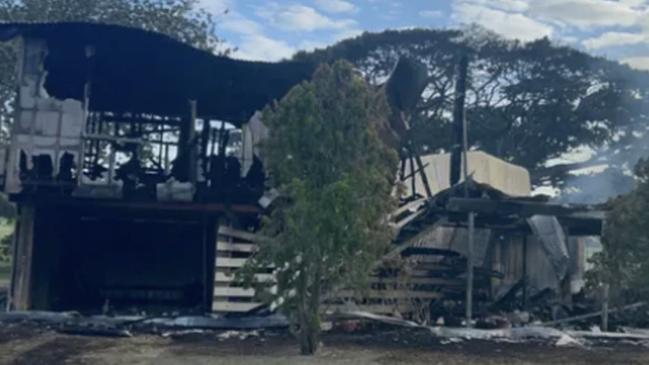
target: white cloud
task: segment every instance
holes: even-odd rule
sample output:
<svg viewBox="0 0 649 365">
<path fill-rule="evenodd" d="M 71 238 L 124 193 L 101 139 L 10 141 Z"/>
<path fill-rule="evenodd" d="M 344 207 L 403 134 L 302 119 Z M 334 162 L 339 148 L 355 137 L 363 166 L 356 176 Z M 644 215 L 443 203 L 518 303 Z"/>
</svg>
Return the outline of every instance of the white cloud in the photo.
<svg viewBox="0 0 649 365">
<path fill-rule="evenodd" d="M 523 41 L 528 41 L 552 35 L 554 30 L 550 25 L 541 22 L 520 13 L 513 13 L 488 7 L 472 1 L 459 1 L 454 4 L 452 17 L 456 22 L 465 24 L 472 23 L 478 24 L 507 38 L 519 39 Z"/>
<path fill-rule="evenodd" d="M 469 0 L 465 1 L 468 2 L 485 7 L 488 7 L 493 9 L 500 10 L 508 12 L 522 12 L 528 9 L 529 6 L 528 1 L 524 0 Z"/>
<path fill-rule="evenodd" d="M 545 0 L 541 1 L 529 1 L 529 15 L 557 23 L 558 24 L 571 26 L 583 29 L 588 29 L 600 26 L 608 27 L 619 26 L 631 26 L 636 25 L 645 10 L 636 7 L 624 2 L 608 0 Z"/>
<path fill-rule="evenodd" d="M 269 22 L 272 25 L 278 28 L 289 31 L 301 31 L 332 30 L 339 30 L 353 27 L 356 23 L 353 19 L 332 19 L 318 12 L 314 8 L 298 4 L 294 4 L 287 6 L 281 6 L 276 3 L 271 3 L 257 10 L 257 15 Z"/>
<path fill-rule="evenodd" d="M 208 10 L 214 12 L 214 14 L 222 14 L 226 9 L 229 12 L 221 17 L 217 23 L 217 30 L 231 32 L 234 36 L 230 39 L 226 39 L 228 46 L 235 45 L 236 49 L 231 56 L 234 58 L 250 60 L 273 61 L 289 58 L 295 53 L 296 49 L 284 41 L 271 38 L 265 34 L 265 30 L 263 25 L 253 20 L 238 12 L 232 1 L 228 0 L 201 0 L 201 4 Z"/>
<path fill-rule="evenodd" d="M 315 0 L 316 5 L 322 10 L 326 12 L 333 13 L 354 13 L 359 9 L 355 5 L 347 1 L 339 0 Z"/>
<path fill-rule="evenodd" d="M 233 4 L 228 0 L 199 0 L 198 5 L 202 8 L 214 14 L 223 14 L 227 10 L 231 10 Z"/>
<path fill-rule="evenodd" d="M 242 34 L 247 34 L 247 35 L 263 33 L 263 27 L 258 23 L 235 12 L 230 12 L 229 14 L 225 15 L 218 25 L 219 28 L 232 32 Z"/>
<path fill-rule="evenodd" d="M 630 45 L 645 42 L 647 39 L 646 35 L 640 33 L 618 32 L 607 32 L 595 37 L 587 39 L 582 42 L 587 49 L 599 49 L 613 46 Z"/>
<path fill-rule="evenodd" d="M 436 10 L 423 10 L 419 12 L 419 15 L 424 18 L 431 19 L 436 19 L 442 17 L 444 13 L 442 11 Z"/>
<path fill-rule="evenodd" d="M 294 54 L 296 50 L 285 42 L 276 40 L 261 34 L 252 34 L 250 35 L 244 35 L 238 49 L 233 55 L 234 58 L 250 60 L 276 61 L 289 58 Z"/>
<path fill-rule="evenodd" d="M 631 58 L 627 58 L 620 60 L 624 63 L 625 63 L 634 68 L 644 70 L 649 70 L 649 57 L 629 57 Z"/>
</svg>

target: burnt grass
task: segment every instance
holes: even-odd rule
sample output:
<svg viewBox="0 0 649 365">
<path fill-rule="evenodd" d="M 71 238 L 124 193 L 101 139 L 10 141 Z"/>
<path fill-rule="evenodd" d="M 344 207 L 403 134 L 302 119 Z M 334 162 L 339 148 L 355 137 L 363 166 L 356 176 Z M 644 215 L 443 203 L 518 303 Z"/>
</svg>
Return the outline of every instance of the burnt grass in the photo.
<svg viewBox="0 0 649 365">
<path fill-rule="evenodd" d="M 373 328 L 352 332 L 333 331 L 325 333 L 322 338 L 323 350 L 351 356 L 361 350 L 379 354 L 381 359 L 380 363 L 420 363 L 431 359 L 432 363 L 465 364 L 479 363 L 483 364 L 586 364 L 590 365 L 607 364 L 649 364 L 649 349 L 642 345 L 623 342 L 593 343 L 585 348 L 573 347 L 558 347 L 547 341 L 529 341 L 522 343 L 515 343 L 491 341 L 453 341 L 433 337 L 427 330 L 417 329 Z M 171 332 L 155 336 L 139 334 L 132 338 L 121 338 L 60 334 L 53 330 L 27 324 L 0 325 L 0 354 L 11 349 L 14 344 L 29 345 L 31 341 L 34 346 L 25 346 L 25 351 L 20 351 L 6 364 L 91 364 L 83 357 L 98 352 L 110 357 L 112 353 L 119 354 L 131 348 L 164 350 L 166 355 L 180 362 L 188 356 L 210 358 L 228 356 L 239 358 L 243 364 L 248 356 L 275 358 L 296 355 L 297 342 L 287 331 L 268 331 L 242 339 L 237 336 L 223 340 L 223 332 Z"/>
</svg>

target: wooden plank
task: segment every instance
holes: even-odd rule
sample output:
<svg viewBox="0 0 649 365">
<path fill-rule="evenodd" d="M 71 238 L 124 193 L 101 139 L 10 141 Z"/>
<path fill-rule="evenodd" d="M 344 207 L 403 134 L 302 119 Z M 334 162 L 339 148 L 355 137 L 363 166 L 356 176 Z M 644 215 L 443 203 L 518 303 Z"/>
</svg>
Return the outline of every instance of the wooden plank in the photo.
<svg viewBox="0 0 649 365">
<path fill-rule="evenodd" d="M 567 205 L 549 203 L 518 200 L 493 200 L 481 198 L 455 198 L 449 198 L 446 208 L 450 211 L 455 212 L 474 212 L 487 215 L 504 216 L 515 215 L 521 217 L 529 217 L 535 215 L 553 215 L 558 217 L 569 216 L 579 212 L 587 212 L 591 210 L 588 206 L 578 205 L 571 206 Z"/>
<path fill-rule="evenodd" d="M 395 228 L 400 231 L 401 229 L 414 220 L 425 213 L 426 213 L 426 210 L 419 210 L 399 221 L 394 224 Z"/>
<path fill-rule="evenodd" d="M 246 243 L 234 243 L 221 241 L 217 241 L 217 251 L 243 252 L 249 253 L 253 253 L 258 251 L 258 246 L 254 244 Z"/>
<path fill-rule="evenodd" d="M 323 305 L 322 308 L 327 312 L 346 312 L 350 310 L 356 310 L 368 312 L 378 314 L 390 314 L 399 313 L 401 314 L 413 311 L 415 307 L 409 304 L 401 303 L 398 304 L 376 304 L 362 305 L 352 304 L 343 304 Z"/>
<path fill-rule="evenodd" d="M 374 277 L 370 279 L 370 283 L 375 284 L 408 284 L 429 285 L 452 286 L 463 286 L 463 280 L 459 279 L 445 278 L 423 277 L 405 277 L 401 278 L 395 277 L 384 278 Z"/>
<path fill-rule="evenodd" d="M 441 292 L 425 291 L 401 290 L 400 289 L 394 290 L 373 290 L 365 290 L 359 293 L 349 290 L 342 290 L 336 293 L 334 297 L 343 298 L 372 299 L 438 299 L 444 296 Z"/>
<path fill-rule="evenodd" d="M 212 310 L 216 312 L 236 312 L 245 313 L 260 307 L 264 304 L 263 303 L 255 302 L 235 302 L 219 301 L 215 301 L 212 306 Z"/>
<path fill-rule="evenodd" d="M 405 212 L 412 209 L 416 211 L 427 200 L 423 198 L 411 202 L 404 205 L 396 210 L 392 213 L 391 212 L 391 217 L 397 217 L 404 213 Z"/>
<path fill-rule="evenodd" d="M 35 208 L 30 205 L 23 205 L 21 209 L 17 225 L 17 237 L 14 238 L 14 259 L 12 271 L 12 280 L 9 306 L 14 310 L 27 310 L 31 309 L 32 293 L 32 277 L 31 279 L 33 258 Z"/>
<path fill-rule="evenodd" d="M 221 257 L 217 257 L 216 260 L 215 267 L 218 268 L 239 268 L 243 267 L 246 263 L 248 259 L 246 258 L 235 258 Z"/>
<path fill-rule="evenodd" d="M 413 237 L 400 244 L 374 263 L 374 267 L 377 268 L 386 260 L 394 259 L 401 254 L 401 252 L 409 247 L 414 243 L 422 239 L 436 229 L 447 222 L 446 218 L 441 218 L 431 225 L 427 227 L 422 231 Z"/>
<path fill-rule="evenodd" d="M 218 235 L 228 236 L 245 240 L 251 242 L 256 242 L 259 237 L 255 234 L 250 232 L 234 229 L 230 227 L 224 226 L 219 226 Z"/>
<path fill-rule="evenodd" d="M 251 288 L 250 289 L 246 288 L 238 287 L 214 287 L 213 297 L 255 297 L 255 290 Z"/>
<path fill-rule="evenodd" d="M 216 272 L 215 275 L 215 283 L 230 283 L 234 281 L 235 281 L 235 276 L 220 272 Z M 261 282 L 270 281 L 274 281 L 275 279 L 274 275 L 272 274 L 258 273 L 260 274 L 255 274 L 255 278 L 259 281 Z"/>
</svg>

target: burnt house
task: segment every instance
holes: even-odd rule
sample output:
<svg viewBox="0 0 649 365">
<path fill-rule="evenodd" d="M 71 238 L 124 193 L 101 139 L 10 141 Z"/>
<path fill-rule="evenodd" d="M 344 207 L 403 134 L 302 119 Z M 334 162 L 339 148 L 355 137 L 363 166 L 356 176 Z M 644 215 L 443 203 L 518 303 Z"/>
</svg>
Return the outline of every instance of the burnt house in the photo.
<svg viewBox="0 0 649 365">
<path fill-rule="evenodd" d="M 160 34 L 119 26 L 82 23 L 0 23 L 0 40 L 15 42 L 18 56 L 15 120 L 5 164 L 5 190 L 18 207 L 9 307 L 13 310 L 78 310 L 90 313 L 131 311 L 201 313 L 250 313 L 264 308 L 253 289 L 238 286 L 233 275 L 256 250 L 254 233 L 268 200 L 258 142 L 268 134 L 258 112 L 312 74 L 315 65 L 297 62 L 264 63 L 235 60 L 199 50 Z M 569 301 L 584 269 L 584 239 L 600 235 L 604 215 L 591 207 L 563 206 L 532 196 L 528 171 L 477 151 L 465 154 L 469 166 L 460 182 L 460 155 L 413 156 L 404 116 L 418 101 L 428 75 L 415 62 L 400 60 L 384 88 L 394 112 L 382 138 L 403 151 L 400 179 L 409 189 L 391 218 L 395 230 L 394 249 L 378 262 L 371 289 L 361 294 L 343 289 L 329 297 L 328 309 L 357 308 L 383 314 L 415 315 L 451 300 L 460 302 L 468 296 L 490 306 L 519 295 L 523 304 L 550 289 L 562 303 Z M 385 264 L 396 257 L 407 262 L 398 270 Z M 259 280 L 273 280 L 272 270 L 256 274 Z M 473 215 L 473 239 L 469 239 L 468 214 Z"/>
<path fill-rule="evenodd" d="M 264 190 L 264 173 L 260 161 L 253 156 L 254 143 L 264 131 L 253 116 L 267 104 L 281 97 L 294 85 L 312 76 L 313 65 L 293 62 L 268 63 L 233 60 L 191 47 L 163 35 L 126 27 L 85 23 L 0 23 L 0 40 L 15 42 L 18 58 L 15 118 L 6 162 L 5 189 L 19 209 L 14 246 L 14 261 L 8 307 L 13 310 L 77 310 L 93 312 L 134 308 L 204 313 L 212 310 L 214 292 L 216 241 L 219 220 L 256 221 L 260 209 L 257 203 Z"/>
</svg>

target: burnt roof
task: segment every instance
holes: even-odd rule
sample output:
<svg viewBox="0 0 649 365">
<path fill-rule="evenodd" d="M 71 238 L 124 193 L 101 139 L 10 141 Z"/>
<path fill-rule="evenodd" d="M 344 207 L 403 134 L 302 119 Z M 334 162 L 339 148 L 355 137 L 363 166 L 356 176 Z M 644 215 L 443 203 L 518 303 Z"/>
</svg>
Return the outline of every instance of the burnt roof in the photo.
<svg viewBox="0 0 649 365">
<path fill-rule="evenodd" d="M 188 115 L 188 100 L 197 100 L 199 116 L 239 123 L 247 120 L 257 110 L 286 94 L 291 87 L 311 77 L 315 66 L 310 63 L 284 61 L 276 63 L 256 62 L 237 60 L 200 50 L 161 34 L 122 26 L 91 23 L 67 22 L 63 23 L 0 23 L 0 40 L 5 41 L 19 36 L 42 39 L 48 42 L 48 55 L 44 65 L 48 72 L 45 87 L 49 94 L 60 99 L 69 98 L 82 99 L 85 81 L 89 78 L 91 83 L 90 109 L 94 111 L 126 112 L 172 116 Z M 86 46 L 94 46 L 94 57 L 86 57 Z"/>
</svg>

